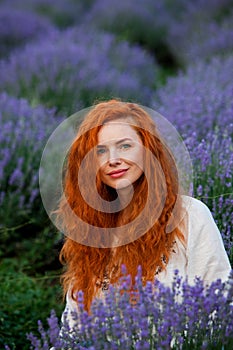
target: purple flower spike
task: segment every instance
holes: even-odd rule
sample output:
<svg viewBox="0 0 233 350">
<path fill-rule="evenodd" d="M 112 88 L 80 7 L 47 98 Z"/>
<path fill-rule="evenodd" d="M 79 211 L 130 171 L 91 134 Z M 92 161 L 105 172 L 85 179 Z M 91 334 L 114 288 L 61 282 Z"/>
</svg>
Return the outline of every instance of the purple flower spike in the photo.
<svg viewBox="0 0 233 350">
<path fill-rule="evenodd" d="M 96 299 L 92 305 L 91 313 L 87 318 L 86 313 L 83 309 L 77 317 L 80 323 L 71 333 L 68 323 L 64 322 L 62 326 L 63 331 L 60 338 L 60 345 L 55 350 L 68 349 L 93 349 L 97 350 L 110 349 L 124 349 L 128 350 L 145 349 L 196 349 L 228 348 L 232 344 L 233 332 L 233 307 L 232 302 L 233 280 L 233 271 L 225 284 L 218 280 L 205 288 L 202 280 L 198 279 L 191 285 L 181 279 L 177 270 L 174 274 L 174 283 L 172 288 L 166 287 L 156 280 L 154 284 L 149 283 L 139 291 L 140 296 L 137 303 L 131 304 L 128 293 L 126 302 L 126 292 L 122 295 L 119 291 L 121 283 L 117 286 L 112 286 L 104 296 L 104 300 Z M 53 312 L 51 316 L 54 322 L 50 321 L 47 333 L 40 326 L 41 340 L 45 344 L 48 337 L 59 329 L 57 321 Z M 32 349 L 38 349 L 39 340 L 30 335 Z M 55 346 L 51 336 L 49 346 Z M 140 279 L 140 273 L 136 278 Z M 179 294 L 179 300 L 176 299 Z"/>
<path fill-rule="evenodd" d="M 0 217 L 2 226 L 12 226 L 18 223 L 22 223 L 27 215 L 32 215 L 32 211 L 38 207 L 37 215 L 39 219 L 43 215 L 39 192 L 38 171 L 42 152 L 50 134 L 62 119 L 55 116 L 54 110 L 49 110 L 41 106 L 34 108 L 30 106 L 27 100 L 10 97 L 5 92 L 0 95 L 0 124 L 1 128 L 0 139 L 0 160 L 1 169 L 0 174 L 1 185 L 0 194 Z"/>
<path fill-rule="evenodd" d="M 43 39 L 38 43 L 29 45 L 15 55 L 11 55 L 9 60 L 0 62 L 0 89 L 19 97 L 26 97 L 34 104 L 42 103 L 50 107 L 56 106 L 58 111 L 64 111 L 68 115 L 75 112 L 83 107 L 88 107 L 93 104 L 96 99 L 110 97 L 120 97 L 127 100 L 135 100 L 143 104 L 149 103 L 159 69 L 150 55 L 138 46 L 133 46 L 125 41 L 119 41 L 111 34 L 97 32 L 83 27 L 79 27 L 55 33 L 47 39 Z"/>
</svg>

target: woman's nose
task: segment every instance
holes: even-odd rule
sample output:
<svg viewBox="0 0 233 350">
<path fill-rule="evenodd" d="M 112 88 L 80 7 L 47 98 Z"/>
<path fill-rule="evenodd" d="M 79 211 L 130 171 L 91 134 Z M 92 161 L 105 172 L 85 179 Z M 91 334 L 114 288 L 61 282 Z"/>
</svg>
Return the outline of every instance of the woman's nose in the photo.
<svg viewBox="0 0 233 350">
<path fill-rule="evenodd" d="M 109 161 L 108 160 L 110 166 L 116 166 L 121 164 L 122 163 L 120 158 L 110 158 Z"/>
<path fill-rule="evenodd" d="M 114 166 L 120 164 L 121 164 L 121 160 L 118 154 L 117 150 L 111 150 L 109 153 L 109 160 L 108 158 L 109 165 Z"/>
</svg>

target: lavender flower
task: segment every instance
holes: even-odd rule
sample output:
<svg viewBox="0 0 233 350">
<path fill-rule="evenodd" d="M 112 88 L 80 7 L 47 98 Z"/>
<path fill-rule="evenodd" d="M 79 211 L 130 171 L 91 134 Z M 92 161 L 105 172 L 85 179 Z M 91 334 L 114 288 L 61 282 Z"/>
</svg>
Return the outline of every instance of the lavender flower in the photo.
<svg viewBox="0 0 233 350">
<path fill-rule="evenodd" d="M 59 32 L 48 39 L 34 45 L 28 45 L 25 49 L 10 57 L 8 61 L 0 61 L 0 90 L 5 90 L 12 95 L 26 97 L 34 104 L 43 103 L 50 107 L 56 106 L 59 111 L 64 110 L 68 113 L 74 112 L 81 107 L 90 106 L 96 99 L 111 96 L 121 97 L 128 100 L 134 99 L 143 104 L 147 104 L 151 97 L 151 93 L 158 70 L 151 56 L 150 56 L 137 46 L 131 46 L 126 42 L 118 42 L 113 35 L 94 32 L 83 29 L 74 28 L 63 33 Z"/>
<path fill-rule="evenodd" d="M 33 109 L 26 100 L 13 98 L 4 93 L 0 95 L 0 120 L 1 130 L 0 143 L 1 147 L 0 156 L 0 179 L 1 183 L 0 196 L 0 215 L 2 227 L 16 224 L 25 220 L 25 217 L 32 215 L 33 208 L 37 208 L 38 221 L 42 211 L 42 206 L 39 199 L 38 172 L 39 165 L 42 152 L 48 137 L 62 118 L 54 119 L 54 110 L 48 110 L 41 106 Z"/>
<path fill-rule="evenodd" d="M 53 30 L 54 28 L 50 21 L 37 14 L 28 12 L 29 11 L 15 10 L 16 9 L 1 7 L 0 5 L 0 57 L 3 57 L 10 53 L 15 48 L 23 45 L 30 41 L 35 40 L 43 36 L 47 36 L 49 32 Z"/>
<path fill-rule="evenodd" d="M 182 0 L 178 0 L 170 1 L 166 0 L 160 1 L 147 0 L 142 3 L 140 0 L 127 0 L 120 2 L 108 0 L 97 0 L 84 17 L 85 22 L 95 27 L 109 31 L 132 42 L 137 42 L 144 45 L 152 51 L 157 58 L 164 64 L 169 60 L 170 65 L 176 63 L 188 64 L 195 61 L 199 58 L 210 58 L 212 54 L 232 52 L 232 16 L 227 14 L 232 6 L 231 0 L 211 0 L 207 1 L 199 0 L 193 2 Z"/>
<path fill-rule="evenodd" d="M 52 21 L 56 25 L 63 28 L 79 22 L 82 18 L 83 15 L 90 5 L 91 0 L 86 1 L 84 0 L 75 1 L 69 0 L 56 0 L 56 3 L 52 0 L 2 0 L 0 5 L 9 9 L 15 9 L 19 10 L 30 11 L 28 15 L 33 12 L 45 17 Z"/>
<path fill-rule="evenodd" d="M 164 28 L 168 23 L 169 18 L 166 9 L 164 1 L 157 2 L 152 0 L 145 0 L 143 3 L 139 0 L 131 0 L 119 1 L 117 2 L 113 0 L 96 0 L 84 18 L 84 22 L 91 24 L 94 28 L 103 29 L 109 31 L 132 42 L 137 42 L 143 44 L 152 50 L 156 50 L 159 44 L 164 41 Z"/>
<path fill-rule="evenodd" d="M 201 62 L 189 67 L 186 72 L 181 72 L 175 77 L 168 78 L 166 85 L 157 90 L 152 101 L 152 106 L 174 124 L 180 132 L 184 138 L 189 135 L 196 133 L 198 138 L 204 138 L 208 132 L 217 129 L 222 131 L 227 127 L 228 129 L 232 128 L 233 118 L 233 102 L 232 97 L 233 83 L 231 74 L 233 63 L 233 54 L 224 59 L 217 57 L 213 57 L 209 63 Z"/>
<path fill-rule="evenodd" d="M 222 345 L 230 348 L 232 344 L 233 330 L 232 318 L 233 314 L 232 296 L 233 290 L 233 272 L 225 284 L 218 280 L 205 288 L 202 281 L 198 279 L 191 285 L 181 280 L 177 270 L 174 275 L 174 281 L 172 289 L 167 287 L 157 281 L 154 283 L 148 282 L 146 286 L 142 286 L 139 277 L 136 283 L 137 295 L 137 303 L 130 303 L 130 284 L 128 284 L 128 292 L 120 293 L 121 284 L 117 287 L 111 287 L 103 301 L 97 298 L 93 303 L 90 316 L 85 316 L 86 312 L 82 311 L 76 316 L 81 328 L 77 327 L 69 337 L 70 329 L 67 330 L 67 322 L 63 323 L 62 329 L 56 349 L 93 349 L 97 350 L 104 349 L 185 349 L 189 348 L 196 349 L 222 349 Z M 49 320 L 49 328 L 46 332 L 40 327 L 41 338 L 39 339 L 32 335 L 28 337 L 34 350 L 47 349 L 45 345 L 51 333 L 59 330 L 57 317 L 52 313 Z M 55 346 L 52 340 L 47 346 Z M 38 340 L 42 340 L 44 345 L 39 345 Z M 84 326 L 86 331 L 82 332 Z M 179 300 L 176 299 L 179 294 Z"/>
<path fill-rule="evenodd" d="M 233 258 L 232 203 L 233 198 L 231 189 L 233 185 L 233 177 L 232 166 L 233 162 L 232 155 L 233 144 L 232 140 L 233 130 L 233 102 L 232 97 L 233 85 L 230 72 L 232 71 L 233 61 L 232 55 L 224 59 L 215 56 L 209 63 L 201 62 L 195 65 L 189 67 L 185 73 L 181 73 L 176 77 L 170 78 L 165 86 L 157 91 L 152 103 L 154 107 L 172 122 L 178 129 L 181 133 L 184 139 L 192 160 L 194 168 L 194 195 L 198 197 L 208 205 L 222 233 L 226 249 L 231 259 Z"/>
<path fill-rule="evenodd" d="M 232 53 L 233 45 L 232 36 L 233 38 L 233 10 L 231 5 L 229 13 L 221 18 L 221 8 L 219 9 L 220 15 L 209 13 L 209 9 L 205 8 L 206 13 L 200 15 L 203 6 L 200 5 L 199 12 L 191 15 L 188 13 L 184 14 L 182 20 L 175 22 L 173 20 L 168 34 L 167 43 L 173 54 L 179 62 L 185 65 L 189 65 L 194 62 L 196 62 L 200 59 L 209 59 L 215 55 L 224 55 Z M 207 14 L 209 14 L 209 18 L 208 18 Z"/>
<path fill-rule="evenodd" d="M 195 133 L 185 140 L 186 146 L 188 147 L 193 164 L 194 170 L 194 187 L 195 195 L 205 202 L 211 210 L 217 224 L 222 234 L 226 249 L 232 261 L 233 255 L 233 232 L 232 228 L 233 216 L 232 208 L 233 202 L 233 194 L 231 190 L 233 183 L 233 142 L 232 138 L 233 130 L 229 127 L 228 132 L 209 132 L 200 142 Z"/>
</svg>

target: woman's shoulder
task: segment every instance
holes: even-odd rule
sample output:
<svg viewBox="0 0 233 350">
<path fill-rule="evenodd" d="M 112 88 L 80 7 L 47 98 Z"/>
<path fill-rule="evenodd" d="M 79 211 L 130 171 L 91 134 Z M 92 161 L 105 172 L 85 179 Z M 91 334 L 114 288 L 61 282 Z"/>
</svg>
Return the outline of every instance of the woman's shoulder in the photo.
<svg viewBox="0 0 233 350">
<path fill-rule="evenodd" d="M 221 242 L 222 240 L 221 235 L 213 216 L 210 210 L 207 205 L 198 199 L 191 197 L 186 196 L 183 199 L 184 207 L 187 214 L 187 231 L 188 241 L 195 242 L 201 240 L 202 242 L 206 241 L 211 242 Z"/>
<path fill-rule="evenodd" d="M 189 215 L 194 216 L 192 215 L 200 217 L 203 216 L 212 216 L 210 210 L 206 204 L 200 200 L 196 198 L 189 196 L 182 196 L 182 203 L 184 208 Z"/>
<path fill-rule="evenodd" d="M 187 196 L 182 196 L 182 204 L 184 208 L 185 214 L 186 220 L 185 218 L 187 233 L 188 237 L 191 233 L 192 238 L 196 237 L 199 239 L 201 235 L 207 239 L 208 237 L 213 239 L 215 237 L 220 236 L 220 233 L 213 216 L 210 210 L 207 205 L 200 200 L 196 198 Z"/>
</svg>

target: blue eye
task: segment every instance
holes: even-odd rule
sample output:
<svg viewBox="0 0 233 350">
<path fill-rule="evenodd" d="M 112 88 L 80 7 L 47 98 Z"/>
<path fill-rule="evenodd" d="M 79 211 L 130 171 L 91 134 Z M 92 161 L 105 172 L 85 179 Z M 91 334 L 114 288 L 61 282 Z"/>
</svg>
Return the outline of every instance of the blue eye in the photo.
<svg viewBox="0 0 233 350">
<path fill-rule="evenodd" d="M 119 147 L 122 149 L 127 149 L 131 147 L 131 145 L 129 144 L 123 144 Z"/>
<path fill-rule="evenodd" d="M 107 151 L 103 148 L 99 148 L 98 150 L 97 148 L 97 155 L 100 155 L 105 153 Z"/>
</svg>

